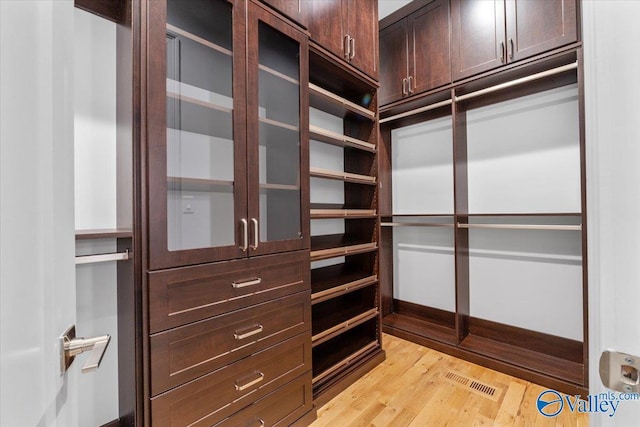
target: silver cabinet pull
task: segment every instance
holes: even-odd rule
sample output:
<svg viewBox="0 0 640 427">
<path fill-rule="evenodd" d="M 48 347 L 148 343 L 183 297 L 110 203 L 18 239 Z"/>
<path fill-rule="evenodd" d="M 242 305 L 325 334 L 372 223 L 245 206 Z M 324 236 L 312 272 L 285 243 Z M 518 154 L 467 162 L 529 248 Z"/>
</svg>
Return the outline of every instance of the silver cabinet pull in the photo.
<svg viewBox="0 0 640 427">
<path fill-rule="evenodd" d="M 76 338 L 75 331 L 75 326 L 70 326 L 60 338 L 61 342 L 61 373 L 64 373 L 70 366 L 77 355 L 86 352 L 91 352 L 85 363 L 81 369 L 83 373 L 91 372 L 97 370 L 100 365 L 111 338 L 110 335 L 106 335 L 89 338 Z"/>
<path fill-rule="evenodd" d="M 239 340 L 245 339 L 254 335 L 261 333 L 264 329 L 262 325 L 258 324 L 252 326 L 253 329 L 243 333 L 238 332 L 240 331 L 235 331 L 234 334 L 234 339 Z"/>
<path fill-rule="evenodd" d="M 512 60 L 513 60 L 514 56 L 514 43 L 513 38 L 509 38 L 509 44 L 510 50 L 508 54 L 509 59 Z"/>
<path fill-rule="evenodd" d="M 252 218 L 251 220 L 253 224 L 254 230 L 254 241 L 252 246 L 251 244 L 251 249 L 256 250 L 258 249 L 259 243 L 259 223 L 257 219 L 256 218 Z"/>
<path fill-rule="evenodd" d="M 402 81 L 402 92 L 403 96 L 409 95 L 406 88 L 407 78 L 404 78 Z"/>
<path fill-rule="evenodd" d="M 248 224 L 247 220 L 243 218 L 242 220 L 241 218 L 241 222 L 243 229 L 243 243 L 241 247 L 240 245 L 240 249 L 245 253 L 248 249 Z"/>
<path fill-rule="evenodd" d="M 238 289 L 250 286 L 261 284 L 262 280 L 261 278 L 255 278 L 257 279 L 253 279 L 245 281 L 236 281 L 232 282 L 232 287 L 236 289 Z"/>
<path fill-rule="evenodd" d="M 237 380 L 236 379 L 235 385 L 235 389 L 238 391 L 243 391 L 250 387 L 259 383 L 264 380 L 265 375 L 261 372 L 259 371 L 257 372 L 258 376 L 259 377 L 245 384 L 241 385 L 239 385 Z"/>
<path fill-rule="evenodd" d="M 503 41 L 501 41 L 500 44 L 500 60 L 503 64 L 505 61 L 505 45 Z"/>
<path fill-rule="evenodd" d="M 412 81 L 413 77 L 411 76 L 410 75 L 407 79 L 408 85 L 408 91 L 409 95 L 414 93 L 412 92 L 414 92 L 412 88 Z"/>
<path fill-rule="evenodd" d="M 352 60 L 355 56 L 355 38 L 350 38 L 349 56 L 349 60 Z"/>
<path fill-rule="evenodd" d="M 344 37 L 343 41 L 343 45 L 344 55 L 345 60 L 348 60 L 349 58 L 350 52 L 349 54 L 350 46 L 350 37 L 347 33 Z"/>
<path fill-rule="evenodd" d="M 260 427 L 264 427 L 265 425 L 265 423 L 263 419 L 258 419 L 259 423 L 260 423 Z"/>
</svg>

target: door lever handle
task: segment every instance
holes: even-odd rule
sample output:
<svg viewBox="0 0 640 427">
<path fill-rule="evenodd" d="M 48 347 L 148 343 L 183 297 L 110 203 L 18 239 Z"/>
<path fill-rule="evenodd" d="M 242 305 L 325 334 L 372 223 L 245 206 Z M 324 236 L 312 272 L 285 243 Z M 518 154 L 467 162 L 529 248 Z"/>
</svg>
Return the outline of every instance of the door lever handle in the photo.
<svg viewBox="0 0 640 427">
<path fill-rule="evenodd" d="M 64 373 L 71 365 L 77 355 L 86 352 L 91 352 L 89 356 L 81 370 L 84 373 L 91 372 L 97 370 L 100 365 L 111 338 L 109 334 L 90 338 L 75 337 L 75 324 L 67 329 L 64 334 L 60 337 L 61 343 L 60 347 L 61 355 L 61 373 Z"/>
</svg>

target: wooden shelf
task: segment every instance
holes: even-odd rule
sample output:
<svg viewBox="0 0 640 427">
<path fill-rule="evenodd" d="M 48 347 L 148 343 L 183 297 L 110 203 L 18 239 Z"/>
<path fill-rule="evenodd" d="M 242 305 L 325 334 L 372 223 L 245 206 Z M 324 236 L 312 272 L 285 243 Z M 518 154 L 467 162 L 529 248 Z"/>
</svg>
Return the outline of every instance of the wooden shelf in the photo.
<svg viewBox="0 0 640 427">
<path fill-rule="evenodd" d="M 369 252 L 377 250 L 377 242 L 373 242 L 346 238 L 344 234 L 337 234 L 333 235 L 311 236 L 311 261 L 315 261 L 325 259 L 362 253 Z"/>
<path fill-rule="evenodd" d="M 353 148 L 373 153 L 377 152 L 376 145 L 365 141 L 321 128 L 316 126 L 310 125 L 309 127 L 310 135 L 310 139 L 316 140 L 337 146 Z"/>
<path fill-rule="evenodd" d="M 451 327 L 447 327 L 441 324 L 428 321 L 410 316 L 393 313 L 382 318 L 382 323 L 384 327 L 403 331 L 433 340 L 442 342 L 451 345 L 457 344 L 455 328 Z"/>
<path fill-rule="evenodd" d="M 216 180 L 192 178 L 174 177 L 167 177 L 167 186 L 168 190 L 177 191 L 212 192 L 221 193 L 229 193 L 233 192 L 233 181 Z"/>
<path fill-rule="evenodd" d="M 228 56 L 232 56 L 232 51 L 207 40 L 187 31 L 175 26 L 170 24 L 166 24 L 167 31 L 175 34 L 189 39 L 214 50 L 218 52 Z"/>
<path fill-rule="evenodd" d="M 376 209 L 310 209 L 310 219 L 334 219 L 347 218 L 357 219 L 376 218 Z"/>
<path fill-rule="evenodd" d="M 299 132 L 299 127 L 264 117 L 260 117 L 259 119 L 260 123 L 288 130 L 290 131 Z"/>
<path fill-rule="evenodd" d="M 584 384 L 585 377 L 584 366 L 582 363 L 578 363 L 546 354 L 519 347 L 488 338 L 473 335 L 469 335 L 461 342 L 460 347 L 473 352 L 496 359 L 501 361 L 549 376 L 552 376 L 557 378 L 580 386 Z"/>
<path fill-rule="evenodd" d="M 313 376 L 312 383 L 315 385 L 323 382 L 332 376 L 353 363 L 369 352 L 379 347 L 379 342 L 375 337 L 358 328 L 354 328 L 314 348 L 312 360 L 313 368 Z"/>
<path fill-rule="evenodd" d="M 262 64 L 259 64 L 258 68 L 260 70 L 270 74 L 271 75 L 291 83 L 295 85 L 299 85 L 299 80 L 293 78 L 274 69 Z"/>
<path fill-rule="evenodd" d="M 364 311 L 362 306 L 344 308 L 335 310 L 332 316 L 327 318 L 319 319 L 314 318 L 312 323 L 314 329 L 312 339 L 313 347 L 317 346 L 361 324 L 378 316 L 378 309 L 374 308 Z"/>
<path fill-rule="evenodd" d="M 259 186 L 261 190 L 273 190 L 294 191 L 299 191 L 301 186 L 297 185 L 277 184 L 264 183 L 260 183 Z"/>
<path fill-rule="evenodd" d="M 378 277 L 370 272 L 357 270 L 357 271 L 350 270 L 345 264 L 335 265 L 311 270 L 312 305 L 323 302 L 378 283 Z"/>
<path fill-rule="evenodd" d="M 376 177 L 345 172 L 334 171 L 318 168 L 310 168 L 310 176 L 320 178 L 339 180 L 346 182 L 369 185 L 376 185 Z"/>
<path fill-rule="evenodd" d="M 225 113 L 232 114 L 233 110 L 229 108 L 216 104 L 195 98 L 184 95 L 178 93 L 167 91 L 167 97 L 185 102 L 186 102 L 204 107 Z"/>
<path fill-rule="evenodd" d="M 372 121 L 375 121 L 376 117 L 375 112 L 337 95 L 310 82 L 309 84 L 310 105 L 335 115 L 343 117 L 348 113 L 352 113 Z"/>
<path fill-rule="evenodd" d="M 76 240 L 106 239 L 111 238 L 131 238 L 133 235 L 133 231 L 130 229 L 119 229 L 93 229 L 75 230 L 75 236 Z"/>
</svg>

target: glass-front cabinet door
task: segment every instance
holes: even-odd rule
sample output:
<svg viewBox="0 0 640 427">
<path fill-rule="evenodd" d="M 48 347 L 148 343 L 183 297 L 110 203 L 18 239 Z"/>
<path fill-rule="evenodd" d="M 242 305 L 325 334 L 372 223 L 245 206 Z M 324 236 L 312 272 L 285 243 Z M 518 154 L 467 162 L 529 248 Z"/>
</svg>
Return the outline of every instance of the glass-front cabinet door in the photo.
<svg viewBox="0 0 640 427">
<path fill-rule="evenodd" d="M 250 3 L 248 44 L 249 48 L 248 97 L 248 130 L 250 254 L 262 254 L 307 248 L 309 244 L 308 197 L 308 53 L 306 36 L 268 13 L 261 7 Z"/>
<path fill-rule="evenodd" d="M 164 1 L 149 1 L 149 121 L 149 244 L 151 269 L 244 257 L 248 252 L 247 190 L 246 156 L 245 27 L 244 1 L 232 2 L 225 0 L 168 0 Z"/>
</svg>

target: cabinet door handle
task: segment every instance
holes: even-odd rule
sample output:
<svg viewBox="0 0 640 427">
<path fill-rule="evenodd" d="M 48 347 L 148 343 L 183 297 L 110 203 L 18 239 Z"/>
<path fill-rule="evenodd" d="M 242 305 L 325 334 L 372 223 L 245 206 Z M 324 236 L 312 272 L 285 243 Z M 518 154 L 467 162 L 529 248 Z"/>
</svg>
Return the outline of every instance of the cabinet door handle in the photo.
<svg viewBox="0 0 640 427">
<path fill-rule="evenodd" d="M 355 57 L 355 38 L 350 38 L 349 57 L 350 61 L 351 60 Z"/>
<path fill-rule="evenodd" d="M 344 37 L 343 41 L 343 45 L 344 55 L 345 60 L 348 60 L 350 56 L 350 37 L 347 33 Z"/>
<path fill-rule="evenodd" d="M 241 221 L 242 226 L 243 230 L 243 243 L 241 247 L 240 245 L 240 249 L 245 253 L 248 249 L 248 224 L 247 220 L 243 218 Z"/>
<path fill-rule="evenodd" d="M 252 218 L 251 220 L 253 224 L 254 232 L 254 241 L 252 246 L 251 244 L 251 249 L 256 250 L 258 249 L 259 243 L 259 223 L 257 219 L 256 218 Z"/>
<path fill-rule="evenodd" d="M 509 45 L 510 49 L 508 54 L 508 58 L 511 60 L 513 60 L 514 56 L 514 43 L 513 38 L 509 38 Z"/>
<path fill-rule="evenodd" d="M 245 332 L 241 332 L 237 330 L 235 331 L 233 335 L 235 340 L 240 340 L 245 339 L 254 335 L 261 333 L 264 329 L 262 325 L 258 324 L 257 324 L 250 327 L 254 329 L 251 329 Z"/>
<path fill-rule="evenodd" d="M 250 286 L 261 284 L 262 280 L 261 278 L 255 278 L 257 279 L 252 279 L 245 281 L 238 282 L 236 281 L 232 282 L 232 287 L 236 289 L 238 289 Z"/>
<path fill-rule="evenodd" d="M 408 85 L 408 95 L 413 94 L 414 90 L 413 92 L 412 85 L 412 81 L 413 77 L 411 76 L 410 75 L 407 79 Z"/>
<path fill-rule="evenodd" d="M 404 78 L 402 81 L 402 92 L 403 96 L 409 95 L 406 88 L 407 78 Z"/>
<path fill-rule="evenodd" d="M 241 391 L 245 390 L 250 387 L 259 383 L 264 380 L 264 376 L 265 376 L 261 371 L 256 372 L 258 376 L 259 377 L 245 384 L 241 385 L 238 384 L 238 380 L 236 380 L 235 384 L 235 388 L 237 391 Z"/>
<path fill-rule="evenodd" d="M 505 61 L 505 45 L 503 41 L 501 41 L 500 44 L 500 60 L 503 64 Z"/>
</svg>

